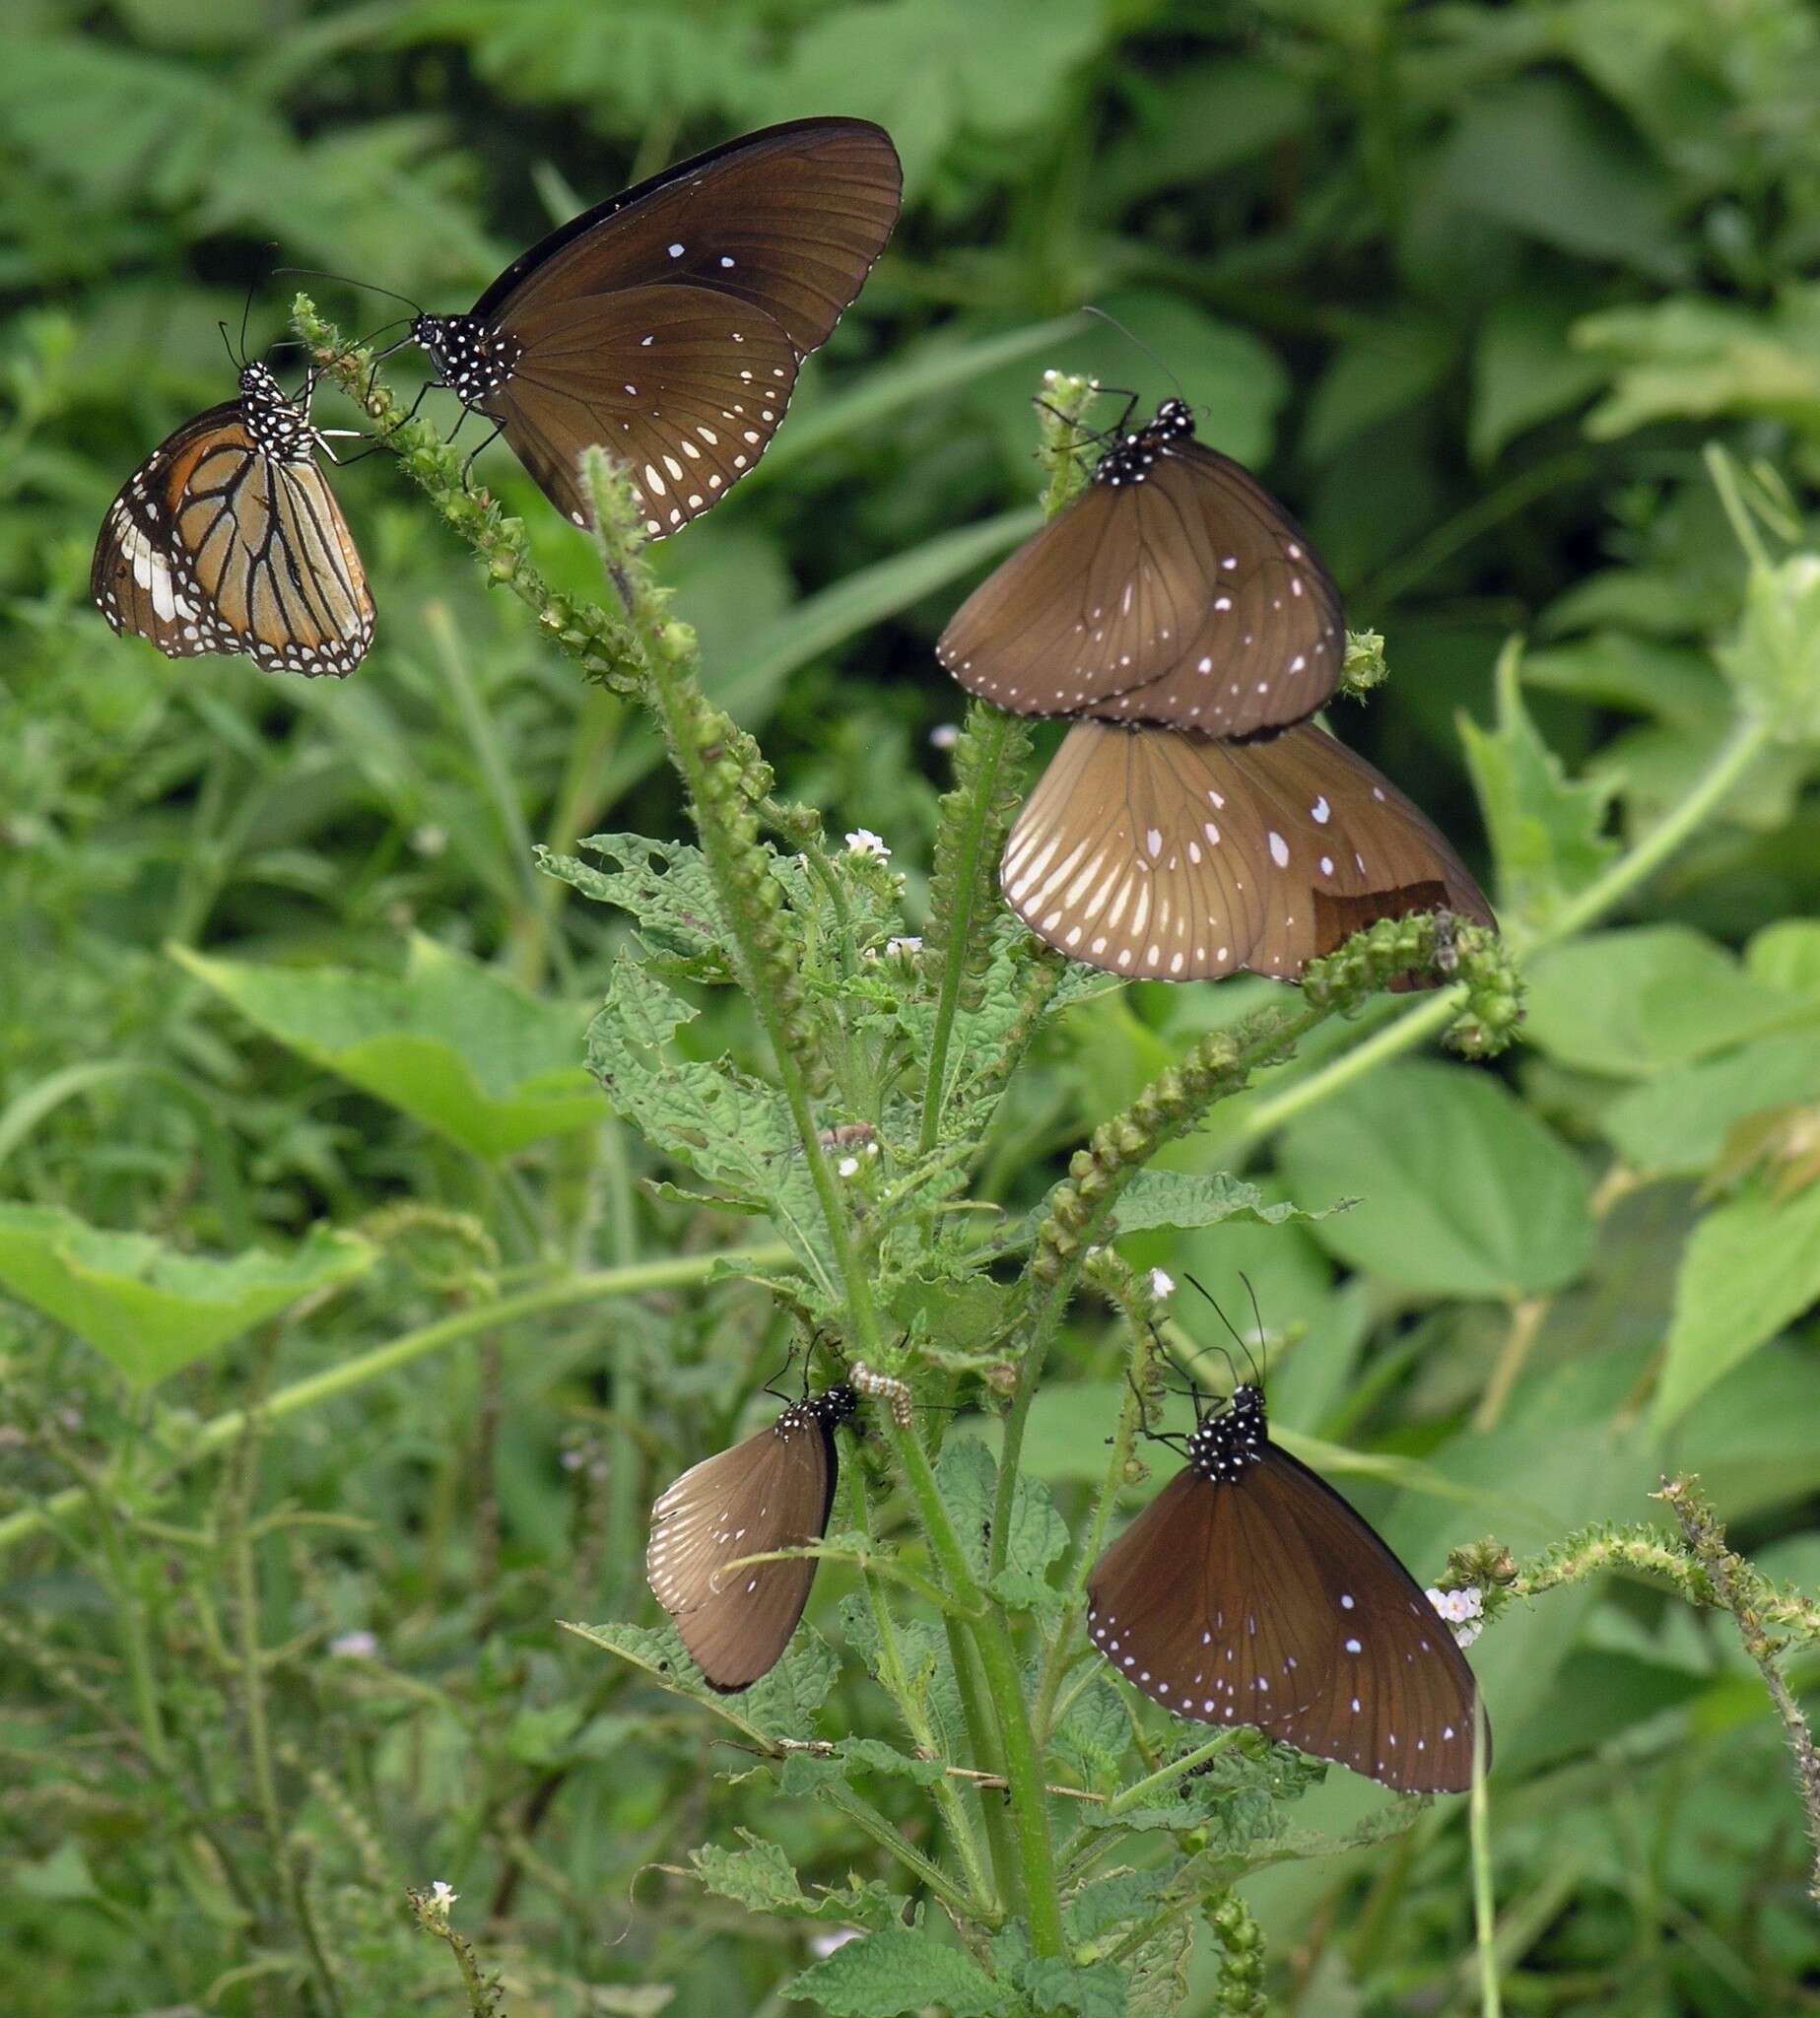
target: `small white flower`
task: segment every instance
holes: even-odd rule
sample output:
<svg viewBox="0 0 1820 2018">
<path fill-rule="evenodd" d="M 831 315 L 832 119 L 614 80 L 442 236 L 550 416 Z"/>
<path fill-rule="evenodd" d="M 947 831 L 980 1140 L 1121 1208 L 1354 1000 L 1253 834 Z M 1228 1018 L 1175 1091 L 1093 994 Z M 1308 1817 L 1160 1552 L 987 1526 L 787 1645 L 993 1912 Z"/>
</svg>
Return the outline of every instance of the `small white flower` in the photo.
<svg viewBox="0 0 1820 2018">
<path fill-rule="evenodd" d="M 433 1882 L 429 1911 L 433 1917 L 446 1924 L 450 1908 L 456 1903 L 458 1895 L 445 1881 L 438 1880 Z"/>
<path fill-rule="evenodd" d="M 1460 1617 L 1466 1619 L 1480 1618 L 1483 1614 L 1482 1593 L 1477 1585 L 1468 1585 L 1458 1594 L 1461 1606 Z"/>
<path fill-rule="evenodd" d="M 875 1140 L 867 1143 L 865 1149 L 865 1155 L 869 1158 L 877 1158 L 881 1153 L 879 1143 Z"/>
<path fill-rule="evenodd" d="M 887 940 L 886 953 L 908 956 L 920 952 L 923 942 L 920 936 L 902 936 Z"/>
<path fill-rule="evenodd" d="M 881 837 L 871 831 L 861 828 L 846 833 L 845 840 L 848 852 L 857 856 L 885 861 L 890 858 L 891 850 Z"/>
<path fill-rule="evenodd" d="M 1163 1268 L 1153 1268 L 1150 1279 L 1151 1291 L 1156 1299 L 1165 1299 L 1172 1294 L 1176 1286 L 1174 1279 Z"/>
<path fill-rule="evenodd" d="M 379 1650 L 378 1641 L 372 1632 L 363 1629 L 346 1632 L 331 1639 L 327 1649 L 331 1656 L 347 1658 L 375 1658 Z"/>
<path fill-rule="evenodd" d="M 860 1167 L 859 1160 L 855 1157 L 850 1155 L 844 1157 L 840 1160 L 837 1167 L 839 1175 L 843 1177 L 850 1177 L 857 1174 Z"/>
<path fill-rule="evenodd" d="M 1425 1594 L 1434 1609 L 1445 1619 L 1451 1618 L 1451 1594 L 1444 1591 L 1437 1587 L 1432 1586 L 1427 1588 Z"/>
<path fill-rule="evenodd" d="M 946 751 L 953 748 L 959 741 L 961 730 L 957 723 L 945 722 L 935 726 L 930 732 L 929 741 L 932 747 L 939 751 Z"/>
<path fill-rule="evenodd" d="M 1484 1630 L 1481 1621 L 1455 1627 L 1453 1634 L 1456 1644 L 1463 1649 L 1471 1647 Z"/>
<path fill-rule="evenodd" d="M 820 1958 L 825 1958 L 849 1942 L 860 1937 L 860 1930 L 848 1927 L 815 1932 L 810 1935 L 809 1945 L 813 1954 Z"/>
<path fill-rule="evenodd" d="M 410 845 L 417 854 L 430 858 L 438 857 L 445 851 L 448 843 L 448 836 L 443 828 L 433 823 L 426 823 L 415 828 L 410 837 Z"/>
</svg>

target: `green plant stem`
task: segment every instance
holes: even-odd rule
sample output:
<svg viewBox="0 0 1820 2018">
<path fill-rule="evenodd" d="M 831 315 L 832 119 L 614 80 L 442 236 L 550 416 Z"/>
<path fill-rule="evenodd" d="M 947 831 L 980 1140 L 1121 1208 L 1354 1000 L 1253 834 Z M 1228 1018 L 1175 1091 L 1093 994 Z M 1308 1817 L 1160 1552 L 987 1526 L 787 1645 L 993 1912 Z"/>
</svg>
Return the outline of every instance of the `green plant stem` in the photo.
<svg viewBox="0 0 1820 2018">
<path fill-rule="evenodd" d="M 1236 1726 L 1218 1732 L 1201 1746 L 1162 1767 L 1119 1791 L 1108 1804 L 1106 1812 L 1109 1817 L 1120 1816 L 1141 1805 L 1153 1795 L 1219 1755 L 1236 1740 L 1240 1730 Z"/>
<path fill-rule="evenodd" d="M 943 1623 L 970 1748 L 976 1768 L 1009 1785 L 1003 1749 L 998 1740 L 995 1715 L 988 1706 L 984 1677 L 976 1644 L 960 1619 L 944 1612 Z M 999 1893 L 1012 1912 L 1028 1912 L 1027 1890 L 1007 1801 L 990 1793 L 980 1794 L 980 1812 Z"/>
<path fill-rule="evenodd" d="M 1033 1950 L 1038 1957 L 1060 1956 L 1066 1951 L 1049 1830 L 1045 1789 L 1008 1627 L 977 1581 L 944 1503 L 925 1450 L 915 1434 L 892 1425 L 892 1443 L 944 1584 L 964 1613 L 997 1721 Z"/>
<path fill-rule="evenodd" d="M 981 1913 L 976 1903 L 937 1865 L 910 1843 L 888 1819 L 846 1786 L 834 1782 L 821 1788 L 822 1797 L 892 1854 L 941 1901 L 962 1925 L 983 1919 L 991 1925 L 998 1917 L 990 1912 Z"/>
<path fill-rule="evenodd" d="M 259 1637 L 257 1574 L 250 1525 L 254 1471 L 253 1458 L 264 1425 L 262 1413 L 249 1410 L 239 1443 L 236 1478 L 228 1500 L 231 1523 L 228 1539 L 235 1606 L 237 1674 L 245 1725 L 247 1755 L 275 1881 L 288 1875 L 288 1863 L 265 1703 L 264 1659 Z"/>
<path fill-rule="evenodd" d="M 1473 1778 L 1469 1800 L 1469 1832 L 1472 1868 L 1475 1935 L 1479 1966 L 1482 2018 L 1501 2018 L 1502 2007 L 1496 1935 L 1496 1912 L 1491 1855 L 1489 1802 L 1483 1753 L 1485 1724 L 1482 1713 L 1478 1714 L 1475 1733 Z"/>
<path fill-rule="evenodd" d="M 720 1250 L 571 1276 L 516 1295 L 483 1304 L 404 1334 L 376 1348 L 279 1389 L 261 1406 L 260 1415 L 271 1422 L 346 1394 L 371 1380 L 475 1334 L 534 1316 L 610 1298 L 639 1295 L 705 1279 L 717 1263 L 767 1269 L 791 1262 L 794 1251 L 780 1243 L 745 1248 Z M 81 1510 L 92 1489 L 80 1484 L 0 1519 L 0 1552 Z M 247 1427 L 248 1411 L 235 1408 L 205 1423 L 170 1462 L 173 1474 L 234 1443 Z"/>
<path fill-rule="evenodd" d="M 1709 766 L 1674 808 L 1617 861 L 1567 905 L 1521 950 L 1526 957 L 1573 937 L 1605 915 L 1660 867 L 1721 804 L 1772 741 L 1772 728 L 1761 720 L 1741 719 Z M 1465 990 L 1456 985 L 1425 998 L 1303 1080 L 1255 1104 L 1228 1129 L 1213 1137 L 1223 1148 L 1242 1149 L 1263 1141 L 1291 1119 L 1329 1099 L 1381 1065 L 1444 1031 L 1465 1001 Z"/>
<path fill-rule="evenodd" d="M 917 1154 L 927 1157 L 938 1142 L 946 1085 L 948 1056 L 974 935 L 977 908 L 985 895 L 981 856 L 988 832 L 1005 752 L 1015 725 L 1014 716 L 976 703 L 969 728 L 984 744 L 974 794 L 965 811 L 955 887 L 962 913 L 947 921 L 945 955 L 925 1076 Z"/>
</svg>

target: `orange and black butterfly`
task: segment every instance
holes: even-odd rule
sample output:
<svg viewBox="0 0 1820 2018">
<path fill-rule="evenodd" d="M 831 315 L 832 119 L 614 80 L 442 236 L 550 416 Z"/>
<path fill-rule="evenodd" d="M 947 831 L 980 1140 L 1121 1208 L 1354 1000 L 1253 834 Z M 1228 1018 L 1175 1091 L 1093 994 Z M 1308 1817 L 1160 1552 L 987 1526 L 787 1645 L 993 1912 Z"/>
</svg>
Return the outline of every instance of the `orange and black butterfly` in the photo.
<svg viewBox="0 0 1820 2018">
<path fill-rule="evenodd" d="M 371 641 L 375 612 L 348 526 L 314 458 L 320 438 L 303 405 L 287 398 L 268 368 L 255 362 L 240 370 L 238 396 L 196 416 L 177 429 L 129 479 L 103 520 L 92 566 L 91 594 L 115 632 L 143 637 L 171 659 L 214 653 L 245 653 L 264 669 L 345 677 L 359 665 Z"/>
</svg>

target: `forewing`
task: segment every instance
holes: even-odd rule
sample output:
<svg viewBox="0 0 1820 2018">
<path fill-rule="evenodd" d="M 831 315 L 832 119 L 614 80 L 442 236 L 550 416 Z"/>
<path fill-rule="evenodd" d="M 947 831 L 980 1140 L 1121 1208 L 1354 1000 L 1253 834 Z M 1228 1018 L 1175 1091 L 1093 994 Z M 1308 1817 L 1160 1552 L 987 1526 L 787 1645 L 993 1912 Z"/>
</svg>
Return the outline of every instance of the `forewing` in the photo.
<svg viewBox="0 0 1820 2018">
<path fill-rule="evenodd" d="M 1223 747 L 1170 730 L 1131 730 L 1083 721 L 1070 730 L 1012 830 L 1000 867 L 1006 903 L 1031 930 L 1068 957 L 1123 976 L 1180 980 L 1217 978 L 1247 965 L 1266 927 L 1262 877 L 1245 844 L 1247 829 L 1228 811 L 1233 777 L 1209 759 Z"/>
<path fill-rule="evenodd" d="M 711 1688 L 728 1693 L 741 1691 L 770 1671 L 783 1653 L 805 1607 L 816 1566 L 812 1558 L 731 1567 L 750 1557 L 818 1540 L 825 1531 L 833 1481 L 833 1446 L 831 1437 L 814 1426 L 786 1436 L 774 1427 L 697 1465 L 676 1481 L 654 1504 L 646 1560 L 647 1581 Z"/>
<path fill-rule="evenodd" d="M 1193 625 L 1176 635 L 1172 664 L 1148 684 L 1127 687 L 1088 710 L 1100 718 L 1168 724 L 1232 738 L 1299 721 L 1323 705 L 1338 684 L 1345 649 L 1339 593 L 1299 527 L 1240 463 L 1191 441 L 1165 454 L 1137 493 L 1149 508 L 1168 504 L 1197 528 L 1206 553 Z"/>
<path fill-rule="evenodd" d="M 525 350 L 511 377 L 487 402 L 508 444 L 556 506 L 578 525 L 588 523 L 576 460 L 589 443 L 600 443 L 631 469 L 651 535 L 669 534 L 710 506 L 758 461 L 781 421 L 796 379 L 797 356 L 779 325 L 753 307 L 693 286 L 640 287 L 553 306 L 512 326 Z"/>
<path fill-rule="evenodd" d="M 1269 1595 L 1302 1661 L 1301 1674 L 1319 1685 L 1299 1691 L 1259 1726 L 1312 1756 L 1334 1760 L 1395 1788 L 1414 1791 L 1460 1791 L 1471 1785 L 1475 1681 L 1448 1626 L 1396 1557 L 1343 1498 L 1279 1446 L 1271 1445 L 1232 1491 L 1293 1553 L 1294 1572 Z"/>
<path fill-rule="evenodd" d="M 573 220 L 514 261 L 484 294 L 473 311 L 481 320 L 515 326 L 525 317 L 578 298 L 658 283 L 692 283 L 758 309 L 781 327 L 798 358 L 819 347 L 857 293 L 895 226 L 901 199 L 901 169 L 894 147 L 882 128 L 853 118 L 816 118 L 764 129 L 670 168 Z"/>
</svg>

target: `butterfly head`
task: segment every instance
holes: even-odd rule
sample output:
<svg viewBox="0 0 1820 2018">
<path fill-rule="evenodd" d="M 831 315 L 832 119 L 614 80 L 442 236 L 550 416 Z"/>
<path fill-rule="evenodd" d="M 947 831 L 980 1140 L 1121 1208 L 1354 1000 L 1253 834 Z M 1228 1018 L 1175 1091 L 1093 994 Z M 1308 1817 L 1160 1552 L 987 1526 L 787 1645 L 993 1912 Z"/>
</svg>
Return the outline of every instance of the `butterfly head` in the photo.
<svg viewBox="0 0 1820 2018">
<path fill-rule="evenodd" d="M 1226 1405 L 1203 1416 L 1187 1440 L 1187 1462 L 1196 1475 L 1213 1483 L 1233 1483 L 1263 1456 L 1268 1438 L 1264 1397 L 1260 1386 L 1246 1381 L 1235 1387 Z"/>
<path fill-rule="evenodd" d="M 1193 416 L 1185 403 L 1173 397 L 1163 402 L 1153 420 L 1140 430 L 1119 435 L 1103 457 L 1094 474 L 1094 482 L 1116 488 L 1144 484 L 1160 458 L 1168 454 L 1175 445 L 1194 436 Z"/>
<path fill-rule="evenodd" d="M 270 369 L 260 362 L 241 367 L 238 376 L 241 416 L 248 436 L 263 454 L 278 461 L 307 461 L 312 459 L 316 437 L 305 411 L 287 398 Z"/>
<path fill-rule="evenodd" d="M 851 1420 L 857 1411 L 858 1395 L 846 1382 L 840 1382 L 820 1393 L 791 1404 L 783 1411 L 775 1427 L 776 1434 L 788 1438 L 807 1430 L 832 1430 Z"/>
<path fill-rule="evenodd" d="M 419 313 L 411 324 L 411 337 L 431 358 L 440 381 L 466 406 L 480 405 L 509 379 L 522 354 L 522 344 L 507 331 L 489 327 L 470 315 L 436 316 Z"/>
</svg>

